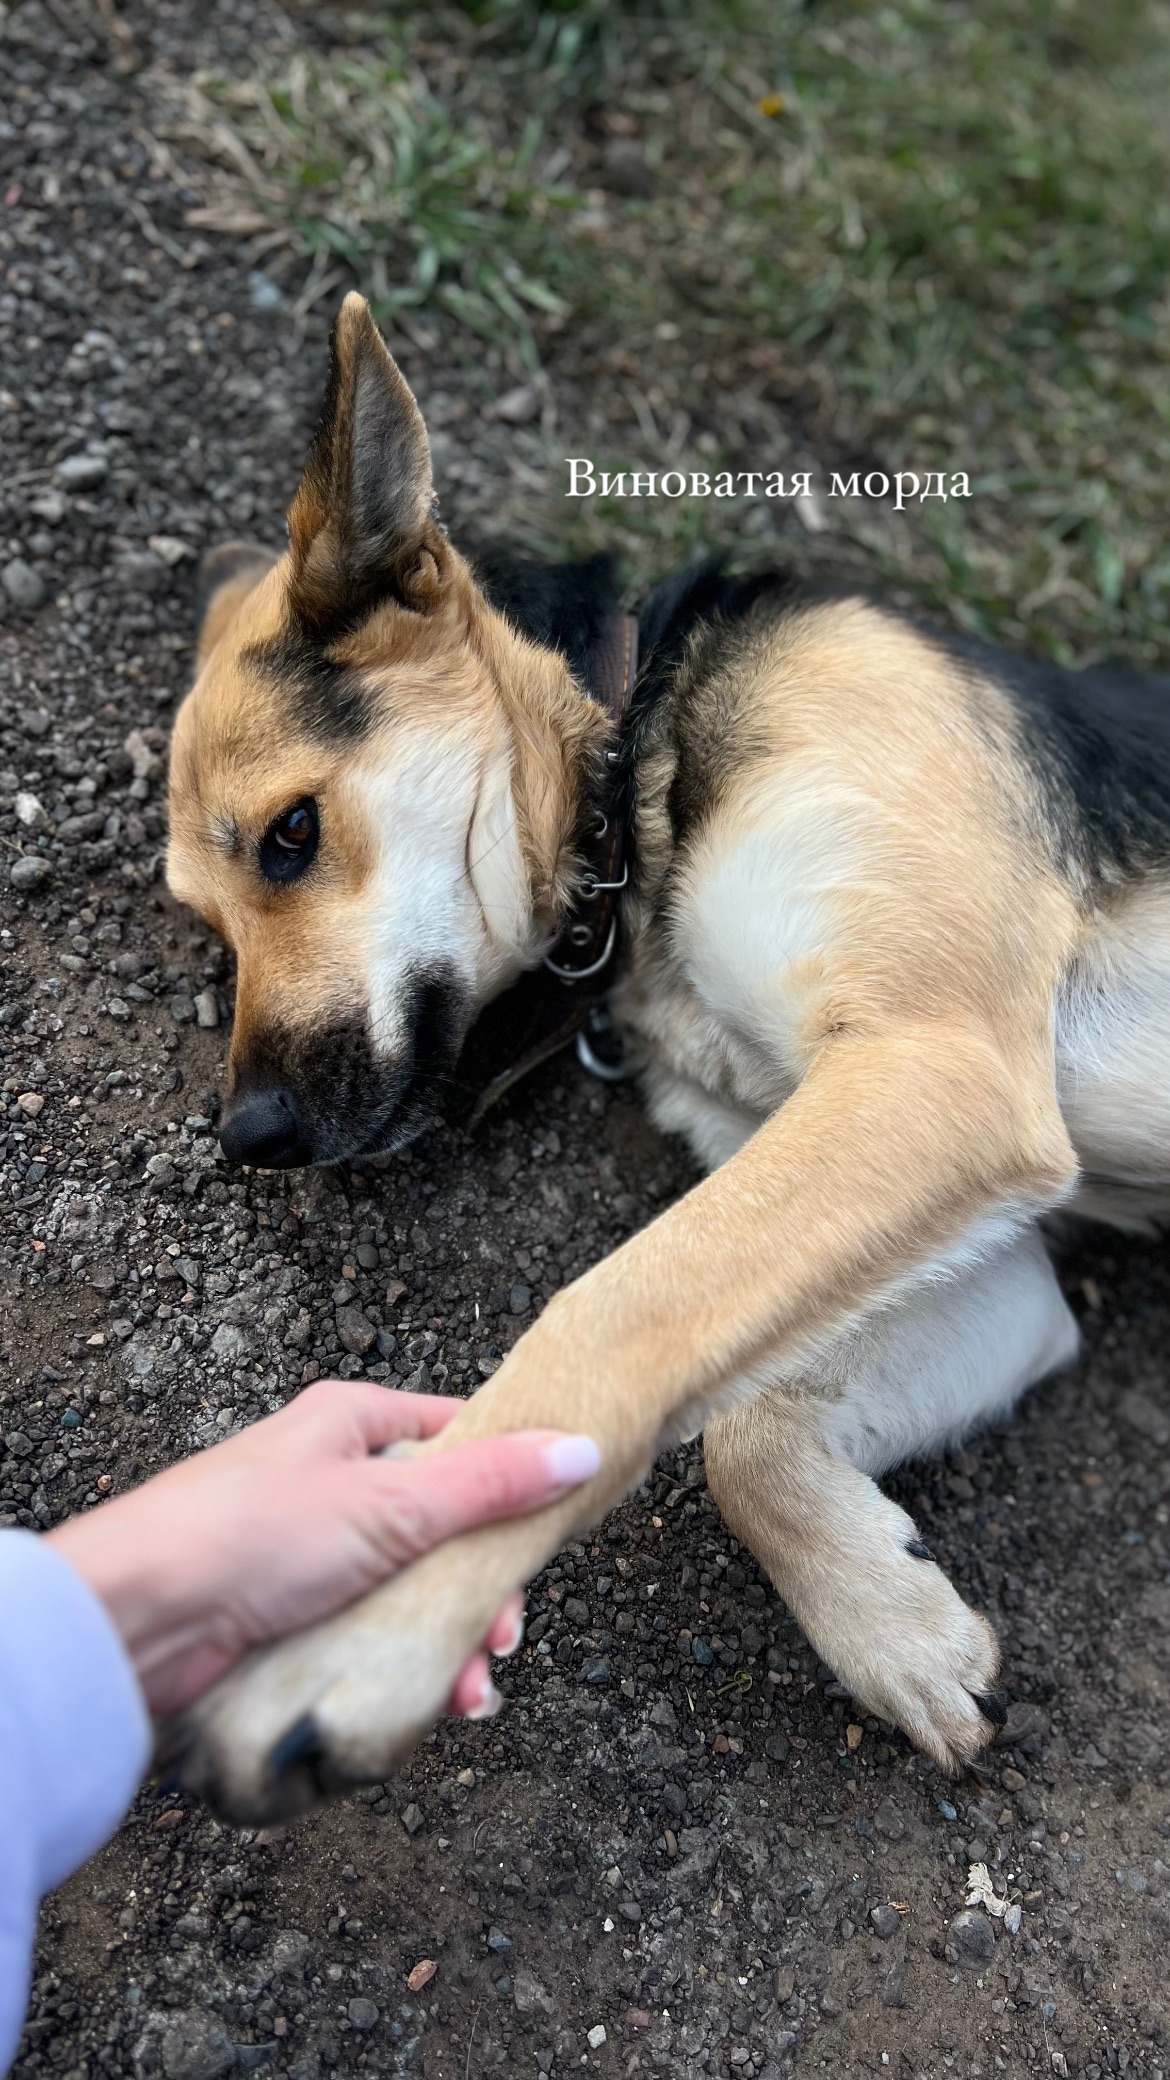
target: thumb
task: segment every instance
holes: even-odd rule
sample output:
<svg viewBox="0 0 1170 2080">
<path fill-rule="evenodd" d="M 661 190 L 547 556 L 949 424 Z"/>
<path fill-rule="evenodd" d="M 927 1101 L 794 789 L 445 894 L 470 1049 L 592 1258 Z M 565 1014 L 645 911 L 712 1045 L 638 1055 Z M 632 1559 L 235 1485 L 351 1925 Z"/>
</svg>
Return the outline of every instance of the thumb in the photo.
<svg viewBox="0 0 1170 2080">
<path fill-rule="evenodd" d="M 468 1530 L 548 1506 L 599 1472 L 602 1453 L 589 1436 L 543 1431 L 504 1433 L 468 1442 L 418 1460 L 369 1462 L 379 1470 L 378 1490 L 385 1505 L 387 1526 L 401 1565 Z"/>
</svg>

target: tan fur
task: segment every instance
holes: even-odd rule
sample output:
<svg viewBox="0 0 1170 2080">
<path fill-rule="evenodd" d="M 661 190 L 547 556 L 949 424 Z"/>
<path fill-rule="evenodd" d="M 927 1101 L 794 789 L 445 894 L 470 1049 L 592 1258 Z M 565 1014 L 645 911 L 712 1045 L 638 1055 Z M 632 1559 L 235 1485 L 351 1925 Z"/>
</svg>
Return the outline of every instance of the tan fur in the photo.
<svg viewBox="0 0 1170 2080">
<path fill-rule="evenodd" d="M 371 859 L 370 829 L 348 783 L 355 759 L 350 746 L 323 744 L 295 729 L 285 690 L 248 660 L 250 650 L 281 635 L 291 624 L 292 555 L 282 558 L 255 583 L 235 577 L 211 598 L 199 651 L 202 669 L 176 720 L 171 763 L 169 879 L 176 894 L 206 917 L 237 952 L 238 982 L 230 1074 L 250 1046 L 258 1018 L 278 1017 L 291 1032 L 360 999 L 362 897 Z M 483 600 L 462 558 L 447 550 L 443 592 L 426 617 L 390 603 L 377 609 L 354 634 L 339 639 L 330 653 L 362 674 L 377 699 L 378 721 L 357 762 L 374 767 L 393 763 L 397 734 L 420 722 L 450 733 L 461 746 L 498 744 L 512 766 L 517 831 L 528 883 L 533 945 L 550 934 L 571 890 L 574 868 L 572 844 L 581 787 L 606 732 L 605 718 L 582 696 L 563 661 L 519 636 Z M 306 903 L 293 891 L 267 889 L 252 867 L 249 850 L 287 805 L 306 795 L 320 800 L 331 823 L 327 873 Z M 233 855 L 227 840 L 235 830 L 243 843 Z"/>
</svg>

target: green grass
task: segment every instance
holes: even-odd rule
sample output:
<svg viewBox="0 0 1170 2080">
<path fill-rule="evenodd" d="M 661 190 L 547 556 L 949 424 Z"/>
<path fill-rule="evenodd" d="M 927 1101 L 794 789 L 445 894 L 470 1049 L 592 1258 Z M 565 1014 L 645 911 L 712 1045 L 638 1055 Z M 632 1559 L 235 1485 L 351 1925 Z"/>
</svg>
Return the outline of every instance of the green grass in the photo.
<svg viewBox="0 0 1170 2080">
<path fill-rule="evenodd" d="M 589 370 L 601 395 L 636 382 L 662 425 L 684 412 L 735 460 L 731 403 L 748 389 L 785 414 L 806 448 L 831 467 L 969 471 L 975 496 L 967 503 L 921 504 L 898 522 L 835 502 L 832 518 L 892 580 L 976 628 L 1070 658 L 1123 650 L 1143 661 L 1167 658 L 1170 552 L 1165 535 L 1170 417 L 1170 19 L 1144 0 L 965 0 L 798 6 L 785 0 L 475 1 L 349 21 L 345 45 L 264 80 L 204 82 L 210 105 L 252 157 L 230 177 L 265 219 L 354 274 L 386 318 L 442 330 L 446 349 L 481 365 L 487 339 L 514 369 Z M 662 565 L 711 524 L 711 507 L 573 508 L 550 496 L 547 512 L 566 540 L 620 535 L 640 570 Z M 607 124 L 635 137 L 657 178 L 645 198 L 596 193 Z M 635 430 L 615 419 L 606 461 L 654 460 Z M 814 562 L 835 553 L 835 534 L 808 546 Z M 723 524 L 742 543 L 743 509 Z"/>
</svg>

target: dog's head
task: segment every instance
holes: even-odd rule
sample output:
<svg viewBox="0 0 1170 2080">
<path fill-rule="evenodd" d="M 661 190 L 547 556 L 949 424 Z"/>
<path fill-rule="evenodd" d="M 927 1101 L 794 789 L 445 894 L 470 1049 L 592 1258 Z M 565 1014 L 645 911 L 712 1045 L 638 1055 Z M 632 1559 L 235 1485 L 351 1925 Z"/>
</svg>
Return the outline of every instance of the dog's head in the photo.
<svg viewBox="0 0 1170 2080">
<path fill-rule="evenodd" d="M 170 773 L 169 885 L 233 946 L 239 976 L 223 1145 L 228 1156 L 274 1167 L 354 1158 L 400 1147 L 434 1119 L 465 1031 L 479 1008 L 535 956 L 561 909 L 583 785 L 604 725 L 559 652 L 526 637 L 492 607 L 437 522 L 427 433 L 417 404 L 359 296 L 347 297 L 336 324 L 325 412 L 289 514 L 289 550 L 281 557 L 241 545 L 210 556 L 196 683 L 176 719 Z"/>
</svg>

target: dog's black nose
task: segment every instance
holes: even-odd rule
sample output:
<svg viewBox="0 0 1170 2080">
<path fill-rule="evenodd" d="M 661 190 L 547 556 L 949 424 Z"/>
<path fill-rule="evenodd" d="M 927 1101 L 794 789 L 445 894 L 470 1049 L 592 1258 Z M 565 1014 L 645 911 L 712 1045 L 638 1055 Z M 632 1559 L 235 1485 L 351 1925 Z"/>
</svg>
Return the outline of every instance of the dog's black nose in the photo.
<svg viewBox="0 0 1170 2080">
<path fill-rule="evenodd" d="M 311 1161 L 311 1153 L 303 1142 L 295 1098 L 290 1092 L 278 1089 L 252 1093 L 244 1096 L 233 1108 L 221 1127 L 220 1142 L 223 1153 L 230 1162 L 253 1164 L 268 1168 L 294 1167 Z"/>
</svg>

